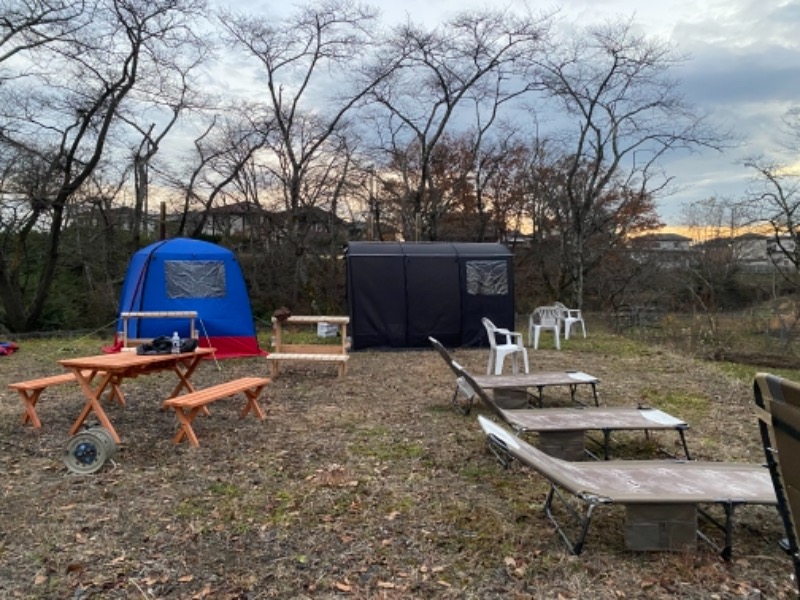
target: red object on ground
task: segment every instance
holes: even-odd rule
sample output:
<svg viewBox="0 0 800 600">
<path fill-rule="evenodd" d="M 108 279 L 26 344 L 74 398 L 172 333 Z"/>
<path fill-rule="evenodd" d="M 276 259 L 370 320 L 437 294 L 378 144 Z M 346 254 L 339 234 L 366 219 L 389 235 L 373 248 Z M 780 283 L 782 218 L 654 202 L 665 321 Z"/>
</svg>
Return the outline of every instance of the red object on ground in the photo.
<svg viewBox="0 0 800 600">
<path fill-rule="evenodd" d="M 12 354 L 20 348 L 16 343 L 12 342 L 8 342 L 0 341 L 0 356 L 8 355 Z"/>
</svg>

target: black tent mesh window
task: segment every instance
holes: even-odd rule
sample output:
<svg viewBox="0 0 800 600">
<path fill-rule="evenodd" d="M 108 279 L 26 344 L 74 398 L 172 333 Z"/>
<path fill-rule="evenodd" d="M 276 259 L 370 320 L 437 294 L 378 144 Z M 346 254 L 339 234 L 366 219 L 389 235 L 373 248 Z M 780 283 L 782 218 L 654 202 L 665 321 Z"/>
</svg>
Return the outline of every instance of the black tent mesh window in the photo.
<svg viewBox="0 0 800 600">
<path fill-rule="evenodd" d="M 473 260 L 465 262 L 466 274 L 466 285 L 467 293 L 473 295 L 485 295 L 490 296 L 503 295 L 507 295 L 509 291 L 508 266 L 507 261 L 499 261 Z"/>
</svg>

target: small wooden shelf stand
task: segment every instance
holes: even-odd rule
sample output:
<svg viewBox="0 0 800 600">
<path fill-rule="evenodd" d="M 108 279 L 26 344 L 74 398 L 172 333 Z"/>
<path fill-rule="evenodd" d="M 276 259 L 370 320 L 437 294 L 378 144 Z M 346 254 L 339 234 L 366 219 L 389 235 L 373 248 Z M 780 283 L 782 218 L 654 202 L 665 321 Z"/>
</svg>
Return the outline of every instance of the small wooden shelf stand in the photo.
<svg viewBox="0 0 800 600">
<path fill-rule="evenodd" d="M 123 325 L 122 338 L 122 351 L 128 351 L 133 350 L 138 346 L 152 341 L 152 339 L 138 338 L 130 338 L 128 335 L 128 323 L 129 319 L 142 318 L 181 319 L 188 319 L 190 324 L 190 337 L 198 340 L 198 332 L 195 326 L 195 321 L 198 317 L 197 311 L 139 311 L 137 312 L 121 312 L 120 316 Z"/>
<path fill-rule="evenodd" d="M 274 351 L 266 357 L 269 363 L 272 377 L 278 376 L 281 363 L 287 361 L 301 361 L 325 363 L 332 363 L 337 365 L 339 377 L 345 376 L 348 358 L 347 349 L 347 326 L 349 322 L 349 317 L 343 316 L 314 316 L 294 315 L 282 320 L 272 317 L 274 339 L 273 343 Z M 321 323 L 326 323 L 330 325 L 336 325 L 339 329 L 340 344 L 288 344 L 283 342 L 283 326 L 288 325 L 315 325 Z"/>
</svg>

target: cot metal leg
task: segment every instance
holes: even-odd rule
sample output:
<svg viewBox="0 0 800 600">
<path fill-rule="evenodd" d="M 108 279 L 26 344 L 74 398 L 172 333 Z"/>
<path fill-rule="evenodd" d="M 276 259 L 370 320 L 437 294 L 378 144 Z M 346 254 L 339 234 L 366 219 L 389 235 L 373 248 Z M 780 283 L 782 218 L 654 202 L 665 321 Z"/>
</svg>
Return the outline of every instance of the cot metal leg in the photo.
<svg viewBox="0 0 800 600">
<path fill-rule="evenodd" d="M 582 551 L 594 511 L 597 505 L 593 503 L 589 503 L 585 513 L 581 513 L 573 507 L 570 503 L 557 488 L 554 484 L 551 484 L 544 506 L 545 512 L 548 518 L 554 526 L 562 539 L 570 551 L 575 555 L 580 555 Z M 577 535 L 574 541 L 570 538 L 568 534 L 555 517 L 552 510 L 553 501 L 557 496 L 577 525 Z"/>
<path fill-rule="evenodd" d="M 488 446 L 490 450 L 500 463 L 504 469 L 508 469 L 515 457 L 509 452 L 503 442 L 493 435 L 488 435 L 487 440 Z"/>
<path fill-rule="evenodd" d="M 603 460 L 610 460 L 610 440 L 613 429 L 600 429 L 603 436 L 602 442 L 587 432 L 586 437 L 593 443 L 602 448 L 603 452 Z M 585 453 L 594 460 L 600 460 L 599 456 L 586 448 Z"/>
<path fill-rule="evenodd" d="M 734 522 L 734 511 L 737 505 L 732 502 L 724 502 L 719 504 L 721 504 L 725 513 L 725 517 L 723 521 L 716 518 L 704 509 L 698 508 L 698 514 L 710 523 L 722 531 L 724 535 L 724 545 L 721 547 L 706 535 L 699 531 L 697 532 L 697 536 L 719 552 L 724 561 L 729 561 L 732 556 L 733 530 Z"/>
<path fill-rule="evenodd" d="M 686 439 L 685 434 L 685 428 L 681 427 L 678 431 L 683 449 L 687 460 L 692 460 Z"/>
<path fill-rule="evenodd" d="M 543 392 L 544 386 L 539 385 L 541 386 L 536 386 L 537 392 L 537 398 L 538 400 L 539 408 L 543 408 Z"/>
<path fill-rule="evenodd" d="M 602 431 L 604 440 L 603 442 L 604 456 L 604 460 L 609 460 L 610 456 L 609 452 L 610 448 L 610 439 L 612 430 L 608 429 L 603 429 Z"/>
</svg>

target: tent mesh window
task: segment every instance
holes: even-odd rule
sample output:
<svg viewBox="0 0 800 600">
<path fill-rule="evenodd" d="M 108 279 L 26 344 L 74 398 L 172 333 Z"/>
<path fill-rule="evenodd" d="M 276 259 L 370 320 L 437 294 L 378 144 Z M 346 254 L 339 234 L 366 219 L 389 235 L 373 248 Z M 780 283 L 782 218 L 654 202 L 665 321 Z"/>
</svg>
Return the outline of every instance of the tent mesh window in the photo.
<svg viewBox="0 0 800 600">
<path fill-rule="evenodd" d="M 225 282 L 225 264 L 221 261 L 164 261 L 167 295 L 171 298 L 202 298 L 225 297 L 226 293 Z"/>
<path fill-rule="evenodd" d="M 508 270 L 506 261 L 475 260 L 466 262 L 467 293 L 473 295 L 505 295 L 509 293 Z"/>
</svg>

